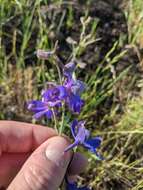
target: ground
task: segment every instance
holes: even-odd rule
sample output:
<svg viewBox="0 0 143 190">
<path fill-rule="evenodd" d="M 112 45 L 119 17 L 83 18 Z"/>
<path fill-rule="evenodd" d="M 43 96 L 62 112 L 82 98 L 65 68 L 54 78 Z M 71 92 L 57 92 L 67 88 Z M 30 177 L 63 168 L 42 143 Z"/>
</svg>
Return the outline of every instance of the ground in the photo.
<svg viewBox="0 0 143 190">
<path fill-rule="evenodd" d="M 32 122 L 32 114 L 27 111 L 26 106 L 26 102 L 31 99 L 37 99 L 46 81 L 56 80 L 57 76 L 52 64 L 53 60 L 44 61 L 38 60 L 34 52 L 38 49 L 53 49 L 55 42 L 58 41 L 58 48 L 56 54 L 63 64 L 66 64 L 75 53 L 76 61 L 80 66 L 78 72 L 78 76 L 87 83 L 87 89 L 83 96 L 86 103 L 83 111 L 78 119 L 85 119 L 87 123 L 87 127 L 91 130 L 93 135 L 100 135 L 104 138 L 100 151 L 106 160 L 98 161 L 93 155 L 85 153 L 88 157 L 90 162 L 89 166 L 87 170 L 80 179 L 81 182 L 87 184 L 94 189 L 99 190 L 126 190 L 130 189 L 134 190 L 143 189 L 142 173 L 143 169 L 142 164 L 142 150 L 143 105 L 142 101 L 143 95 L 142 91 L 143 83 L 142 77 L 143 65 L 142 53 L 143 51 L 143 33 L 142 10 L 143 4 L 142 0 L 121 1 L 103 0 L 86 0 L 79 0 L 67 1 L 57 0 L 45 1 L 47 0 L 37 1 L 29 0 L 13 1 L 5 0 L 0 3 L 1 20 L 0 33 L 0 111 L 0 119 L 14 120 Z M 47 121 L 43 120 L 37 122 L 46 125 Z"/>
</svg>

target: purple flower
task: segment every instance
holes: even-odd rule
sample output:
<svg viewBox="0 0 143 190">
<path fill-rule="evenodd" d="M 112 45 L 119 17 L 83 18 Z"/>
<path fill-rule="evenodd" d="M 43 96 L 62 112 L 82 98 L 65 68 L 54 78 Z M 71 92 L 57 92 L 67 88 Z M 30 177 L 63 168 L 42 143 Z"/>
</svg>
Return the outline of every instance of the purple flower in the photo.
<svg viewBox="0 0 143 190">
<path fill-rule="evenodd" d="M 80 97 L 81 96 L 75 95 L 72 93 L 70 93 L 66 100 L 67 105 L 68 103 L 69 110 L 70 108 L 73 112 L 78 113 L 80 113 L 82 106 L 83 108 L 84 102 Z"/>
<path fill-rule="evenodd" d="M 60 85 L 58 85 L 50 84 L 50 88 L 47 90 L 42 91 L 42 100 L 34 100 L 29 102 L 28 105 L 28 109 L 31 111 L 35 112 L 34 116 L 32 116 L 36 119 L 38 119 L 44 115 L 49 119 L 53 117 L 53 111 L 56 115 L 58 112 L 58 108 L 61 107 L 61 103 L 67 96 L 67 92 L 65 87 Z"/>
<path fill-rule="evenodd" d="M 65 75 L 65 80 L 63 85 L 66 87 L 68 95 L 66 99 L 66 102 L 70 110 L 71 109 L 73 112 L 80 113 L 82 106 L 83 108 L 84 102 L 80 97 L 81 93 L 83 92 L 85 88 L 85 84 L 81 81 L 80 80 L 76 80 L 73 75 L 73 73 L 75 69 L 75 63 L 73 62 L 69 62 L 71 63 L 66 64 L 63 69 L 64 77 Z"/>
<path fill-rule="evenodd" d="M 48 83 L 48 89 L 42 91 L 42 100 L 38 100 L 30 101 L 28 104 L 28 109 L 34 112 L 35 112 L 34 118 L 38 119 L 39 118 L 44 115 L 48 116 L 46 117 L 48 118 L 52 118 L 54 109 L 55 115 L 57 113 L 59 108 L 62 106 L 62 102 L 66 102 L 65 103 L 69 108 L 71 110 L 76 113 L 80 113 L 82 106 L 83 108 L 84 102 L 80 97 L 81 94 L 85 88 L 85 86 L 83 82 L 79 80 L 77 80 L 73 77 L 73 73 L 75 69 L 76 66 L 74 62 L 69 62 L 71 63 L 66 64 L 63 69 L 63 73 L 65 77 L 65 80 L 63 81 L 63 85 L 58 85 L 54 83 Z"/>
<path fill-rule="evenodd" d="M 50 104 L 49 106 L 48 102 L 43 102 L 39 100 L 33 100 L 29 102 L 28 103 L 28 108 L 29 110 L 34 112 L 35 113 L 33 117 L 36 119 L 38 119 L 44 115 L 49 119 L 52 118 L 53 114 L 53 112 L 50 108 Z"/>
<path fill-rule="evenodd" d="M 66 77 L 66 78 L 64 82 L 64 86 L 66 86 L 66 88 L 71 90 L 71 92 L 75 95 L 81 95 L 81 94 L 85 89 L 85 84 L 81 81 L 80 80 L 76 80 L 76 79 L 73 75 L 73 73 L 75 69 L 75 67 L 76 67 L 74 62 L 69 62 L 71 63 L 66 64 L 63 69 L 64 76 Z"/>
<path fill-rule="evenodd" d="M 63 71 L 64 76 L 68 78 L 68 79 L 72 78 L 73 73 L 75 70 L 76 66 L 74 62 L 72 61 L 70 62 L 64 66 Z"/>
<path fill-rule="evenodd" d="M 67 92 L 66 87 L 65 87 L 61 85 L 51 85 L 51 87 L 47 90 L 42 91 L 42 100 L 45 102 L 49 102 L 49 101 L 51 102 L 60 101 L 64 100 L 67 96 L 68 95 Z"/>
<path fill-rule="evenodd" d="M 68 95 L 66 99 L 66 102 L 70 110 L 72 110 L 74 112 L 80 113 L 82 106 L 83 108 L 84 102 L 80 97 L 81 92 L 84 90 L 83 83 L 78 81 L 79 80 L 75 81 L 71 78 L 72 79 L 67 79 L 64 84 L 65 88 L 66 87 Z"/>
<path fill-rule="evenodd" d="M 84 125 L 85 123 L 85 121 L 81 121 L 79 122 L 76 120 L 74 120 L 71 125 L 71 132 L 74 139 L 75 140 L 73 144 L 69 145 L 65 150 L 65 152 L 69 151 L 69 150 L 74 148 L 75 147 L 79 145 L 82 145 L 83 146 L 91 152 L 96 154 L 96 156 L 100 159 L 104 159 L 97 153 L 96 149 L 100 146 L 101 142 L 101 137 L 96 137 L 90 138 L 90 134 L 89 130 L 85 129 Z"/>
<path fill-rule="evenodd" d="M 72 183 L 67 180 L 67 177 L 65 181 L 66 181 L 66 190 L 88 190 L 90 189 L 84 186 L 85 187 L 77 187 L 77 184 L 74 182 L 72 182 Z"/>
<path fill-rule="evenodd" d="M 82 101 L 84 100 L 81 100 L 80 96 L 73 93 L 72 92 L 70 87 L 68 86 L 69 84 L 67 85 L 62 85 L 64 86 L 60 85 L 54 86 L 50 88 L 49 89 L 42 92 L 42 101 L 45 102 L 49 102 L 49 101 L 54 103 L 55 102 L 59 102 L 59 107 L 61 106 L 61 102 L 64 101 L 73 112 L 77 112 L 79 113 L 82 107 L 84 102 Z"/>
<path fill-rule="evenodd" d="M 80 97 L 80 96 L 84 89 L 84 85 L 81 81 L 77 80 L 75 81 L 72 79 L 70 79 L 65 85 L 65 86 L 67 89 L 68 94 L 67 101 L 66 101 L 70 109 L 74 112 L 80 113 L 82 106 L 83 108 L 84 102 Z"/>
</svg>

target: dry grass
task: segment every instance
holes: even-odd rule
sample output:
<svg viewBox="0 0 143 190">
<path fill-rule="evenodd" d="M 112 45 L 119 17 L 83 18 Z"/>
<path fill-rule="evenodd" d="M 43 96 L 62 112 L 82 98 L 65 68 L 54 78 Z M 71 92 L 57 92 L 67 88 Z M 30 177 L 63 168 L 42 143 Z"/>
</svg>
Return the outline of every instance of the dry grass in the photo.
<svg viewBox="0 0 143 190">
<path fill-rule="evenodd" d="M 143 106 L 142 102 L 143 98 L 142 88 L 143 88 L 142 72 L 143 59 L 142 55 L 143 41 L 143 24 L 142 20 L 143 14 L 142 8 L 143 4 L 142 0 L 130 0 L 124 6 L 117 2 L 113 7 L 111 2 L 101 0 L 96 3 L 92 0 L 83 2 L 77 1 L 60 1 L 52 0 L 50 4 L 47 0 L 40 1 L 24 0 L 18 1 L 0 0 L 0 21 L 1 19 L 0 31 L 0 119 L 9 119 L 32 122 L 31 114 L 26 109 L 26 102 L 31 99 L 38 99 L 40 91 L 44 86 L 46 81 L 55 80 L 57 76 L 53 67 L 53 58 L 46 61 L 38 61 L 34 53 L 37 48 L 52 49 L 56 41 L 59 40 L 59 47 L 57 54 L 64 64 L 68 62 L 71 56 L 75 56 L 79 64 L 86 65 L 86 67 L 79 70 L 79 77 L 83 79 L 87 84 L 88 88 L 84 95 L 86 102 L 84 109 L 79 118 L 84 118 L 87 122 L 87 127 L 91 129 L 93 135 L 100 134 L 104 138 L 101 150 L 101 154 L 105 157 L 105 161 L 99 162 L 94 155 L 87 153 L 90 163 L 87 171 L 88 175 L 83 174 L 84 178 L 80 178 L 80 182 L 87 183 L 96 190 L 139 190 L 143 189 L 142 172 L 143 174 L 143 159 L 142 155 L 143 139 Z M 90 21 L 83 26 L 79 20 L 83 15 L 85 20 L 90 16 Z M 46 121 L 42 120 L 41 123 L 45 124 Z"/>
</svg>

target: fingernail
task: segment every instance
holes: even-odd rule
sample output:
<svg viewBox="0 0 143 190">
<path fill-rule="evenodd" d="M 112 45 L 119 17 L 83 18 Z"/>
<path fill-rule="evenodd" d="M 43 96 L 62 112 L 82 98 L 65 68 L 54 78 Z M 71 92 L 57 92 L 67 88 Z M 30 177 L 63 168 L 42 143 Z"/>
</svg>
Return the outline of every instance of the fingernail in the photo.
<svg viewBox="0 0 143 190">
<path fill-rule="evenodd" d="M 63 150 L 62 152 L 60 148 L 56 148 L 55 146 L 49 145 L 46 149 L 45 153 L 48 160 L 49 160 L 54 163 L 59 167 L 60 167 L 64 168 L 68 166 L 70 160 L 68 159 L 70 159 L 68 153 L 64 153 Z"/>
</svg>

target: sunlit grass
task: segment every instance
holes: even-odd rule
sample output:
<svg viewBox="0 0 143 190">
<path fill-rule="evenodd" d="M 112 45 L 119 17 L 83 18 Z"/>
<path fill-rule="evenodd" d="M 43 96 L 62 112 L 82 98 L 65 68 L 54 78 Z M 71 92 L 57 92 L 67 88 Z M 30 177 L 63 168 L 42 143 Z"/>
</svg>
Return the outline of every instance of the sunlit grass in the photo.
<svg viewBox="0 0 143 190">
<path fill-rule="evenodd" d="M 91 67 L 85 63 L 89 61 L 82 56 L 89 53 L 88 48 L 95 46 L 100 39 L 97 38 L 97 30 L 100 19 L 92 17 L 90 17 L 88 9 L 82 14 L 77 23 L 74 16 L 73 2 L 59 1 L 53 0 L 50 6 L 47 0 L 40 1 L 24 0 L 0 0 L 0 96 L 0 119 L 12 119 L 33 122 L 30 114 L 26 109 L 26 102 L 31 99 L 37 99 L 40 95 L 40 91 L 45 85 L 45 81 L 55 81 L 57 77 L 56 70 L 52 67 L 53 63 L 52 58 L 47 61 L 42 61 L 37 59 L 34 53 L 37 49 L 53 49 L 56 41 L 59 40 L 59 53 L 65 65 L 73 56 L 79 65 L 79 75 L 87 84 L 86 92 L 83 94 L 86 104 L 79 118 L 87 120 L 87 127 L 91 130 L 93 135 L 101 135 L 103 139 L 102 147 L 100 151 L 106 160 L 99 162 L 95 156 L 87 153 L 90 163 L 87 172 L 89 176 L 83 174 L 84 178 L 83 182 L 87 183 L 94 189 L 101 190 L 120 189 L 127 189 L 138 190 L 143 188 L 142 174 L 143 172 L 142 158 L 143 136 L 143 113 L 142 92 L 143 82 L 135 77 L 136 73 L 133 70 L 133 65 L 126 66 L 118 73 L 116 67 L 122 63 L 122 59 L 130 53 L 130 47 L 135 48 L 135 53 L 139 59 L 138 65 L 140 69 L 142 65 L 142 57 L 140 50 L 143 46 L 143 23 L 142 19 L 143 15 L 143 4 L 142 0 L 130 0 L 125 11 L 128 28 L 128 36 L 125 34 L 129 44 L 122 44 L 122 48 L 119 41 L 116 41 L 100 62 L 96 63 L 93 60 Z M 64 40 L 66 32 L 70 34 L 75 33 Z M 79 5 L 75 3 L 76 11 L 78 11 Z M 66 44 L 67 48 L 63 47 L 63 40 Z M 80 68 L 82 61 L 85 68 Z M 40 122 L 46 124 L 45 119 Z M 66 8 L 62 8 L 63 4 Z M 132 74 L 130 78 L 130 71 Z"/>
</svg>

